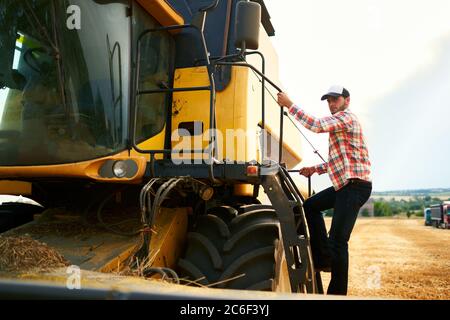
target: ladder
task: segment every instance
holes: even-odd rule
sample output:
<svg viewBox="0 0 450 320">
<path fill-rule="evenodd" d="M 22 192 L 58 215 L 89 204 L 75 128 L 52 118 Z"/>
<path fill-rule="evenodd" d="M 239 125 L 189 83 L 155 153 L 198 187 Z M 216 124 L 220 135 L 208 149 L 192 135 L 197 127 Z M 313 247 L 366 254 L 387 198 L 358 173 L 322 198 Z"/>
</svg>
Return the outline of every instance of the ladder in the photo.
<svg viewBox="0 0 450 320">
<path fill-rule="evenodd" d="M 315 272 L 313 262 L 309 234 L 303 207 L 304 199 L 288 172 L 283 166 L 276 165 L 272 168 L 264 171 L 264 175 L 261 176 L 261 183 L 273 206 L 279 219 L 291 287 L 292 292 L 305 293 L 323 293 L 322 281 L 319 272 Z"/>
</svg>

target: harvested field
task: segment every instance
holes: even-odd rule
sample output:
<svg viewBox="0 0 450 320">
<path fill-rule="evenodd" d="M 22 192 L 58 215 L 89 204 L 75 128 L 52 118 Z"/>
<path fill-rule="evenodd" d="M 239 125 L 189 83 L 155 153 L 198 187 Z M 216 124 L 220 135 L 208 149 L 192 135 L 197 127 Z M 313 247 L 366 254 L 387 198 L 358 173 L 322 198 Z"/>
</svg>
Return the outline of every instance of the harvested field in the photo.
<svg viewBox="0 0 450 320">
<path fill-rule="evenodd" d="M 449 247 L 450 239 L 450 230 L 437 229 L 423 226 L 423 219 L 358 218 L 349 246 L 350 261 L 349 280 L 349 296 L 369 297 L 399 299 L 450 299 L 450 251 Z M 325 290 L 329 282 L 330 274 L 322 273 Z M 326 219 L 328 229 L 332 219 Z"/>
</svg>

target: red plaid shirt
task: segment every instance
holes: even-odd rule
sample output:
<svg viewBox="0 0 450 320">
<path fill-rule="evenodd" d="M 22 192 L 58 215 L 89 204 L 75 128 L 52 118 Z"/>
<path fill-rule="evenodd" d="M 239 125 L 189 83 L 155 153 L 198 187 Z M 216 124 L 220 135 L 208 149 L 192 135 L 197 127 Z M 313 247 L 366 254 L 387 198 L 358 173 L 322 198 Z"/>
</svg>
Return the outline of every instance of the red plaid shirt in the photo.
<svg viewBox="0 0 450 320">
<path fill-rule="evenodd" d="M 335 189 L 338 190 L 345 186 L 350 178 L 358 178 L 367 181 L 371 181 L 370 174 L 370 168 L 371 164 L 369 158 L 368 151 L 359 121 L 355 115 L 348 109 L 338 112 L 334 115 L 322 118 L 316 118 L 308 114 L 303 110 L 294 104 L 289 111 L 291 115 L 295 115 L 296 119 L 305 127 L 310 130 L 317 133 L 329 133 L 329 154 L 328 163 L 315 166 L 316 172 L 320 174 L 328 173 Z"/>
</svg>

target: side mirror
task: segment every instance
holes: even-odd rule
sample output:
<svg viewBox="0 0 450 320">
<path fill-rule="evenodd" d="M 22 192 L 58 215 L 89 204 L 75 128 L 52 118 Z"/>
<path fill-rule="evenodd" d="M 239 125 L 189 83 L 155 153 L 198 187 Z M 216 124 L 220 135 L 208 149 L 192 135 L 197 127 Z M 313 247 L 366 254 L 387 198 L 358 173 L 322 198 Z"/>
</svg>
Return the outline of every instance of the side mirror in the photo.
<svg viewBox="0 0 450 320">
<path fill-rule="evenodd" d="M 236 32 L 235 43 L 236 46 L 244 51 L 247 49 L 257 50 L 259 46 L 259 37 L 261 18 L 261 8 L 260 4 L 253 2 L 242 1 L 237 4 L 236 19 L 236 24 L 235 28 Z"/>
</svg>

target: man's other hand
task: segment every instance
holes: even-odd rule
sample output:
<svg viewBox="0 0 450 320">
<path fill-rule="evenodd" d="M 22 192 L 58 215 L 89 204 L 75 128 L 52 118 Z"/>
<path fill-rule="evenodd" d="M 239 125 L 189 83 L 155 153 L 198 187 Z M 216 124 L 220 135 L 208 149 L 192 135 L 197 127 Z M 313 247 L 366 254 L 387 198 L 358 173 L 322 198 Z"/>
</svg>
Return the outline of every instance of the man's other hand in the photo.
<svg viewBox="0 0 450 320">
<path fill-rule="evenodd" d="M 316 171 L 314 167 L 305 167 L 301 169 L 300 169 L 299 173 L 304 176 L 307 177 L 309 177 L 313 175 Z"/>
<path fill-rule="evenodd" d="M 292 102 L 287 94 L 283 92 L 279 93 L 278 94 L 278 104 L 281 106 L 279 107 L 284 107 L 291 108 L 294 103 Z"/>
</svg>

